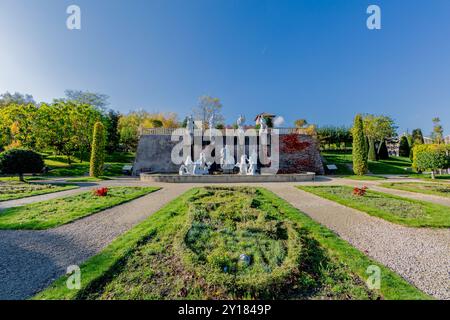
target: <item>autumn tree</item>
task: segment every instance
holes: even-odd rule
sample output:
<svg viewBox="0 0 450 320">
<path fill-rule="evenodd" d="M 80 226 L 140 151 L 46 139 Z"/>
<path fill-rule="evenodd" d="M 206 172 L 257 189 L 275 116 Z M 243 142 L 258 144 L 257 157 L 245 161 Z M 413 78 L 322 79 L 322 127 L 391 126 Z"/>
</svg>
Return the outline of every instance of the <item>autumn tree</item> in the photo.
<svg viewBox="0 0 450 320">
<path fill-rule="evenodd" d="M 296 128 L 303 128 L 307 126 L 308 124 L 307 120 L 305 119 L 298 119 L 294 121 L 294 124 Z"/>
<path fill-rule="evenodd" d="M 177 128 L 179 125 L 178 117 L 176 113 L 151 113 L 141 110 L 137 111 L 134 111 L 120 117 L 118 125 L 118 130 L 120 138 L 120 143 L 123 149 L 130 151 L 134 151 L 137 147 L 140 129 L 161 128 Z"/>
<path fill-rule="evenodd" d="M 38 111 L 38 107 L 33 104 L 20 105 L 18 104 L 9 104 L 0 109 L 0 128 L 2 143 L 6 148 L 16 148 L 21 147 L 30 148 L 34 148 L 37 142 L 36 129 L 36 115 Z"/>
</svg>

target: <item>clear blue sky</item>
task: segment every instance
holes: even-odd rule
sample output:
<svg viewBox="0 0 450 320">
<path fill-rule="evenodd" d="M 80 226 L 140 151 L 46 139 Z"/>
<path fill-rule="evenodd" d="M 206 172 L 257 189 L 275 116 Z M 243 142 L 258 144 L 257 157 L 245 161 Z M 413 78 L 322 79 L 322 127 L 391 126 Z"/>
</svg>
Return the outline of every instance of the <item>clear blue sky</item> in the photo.
<svg viewBox="0 0 450 320">
<path fill-rule="evenodd" d="M 450 133 L 450 0 L 370 0 L 291 0 L 135 0 L 127 1 L 105 0 L 0 0 L 0 92 L 15 91 L 33 94 L 37 101 L 46 101 L 63 96 L 64 89 L 76 89 L 96 91 L 110 95 L 111 107 L 124 112 L 139 108 L 155 111 L 176 111 L 181 117 L 189 113 L 200 95 L 208 94 L 220 98 L 224 105 L 224 116 L 232 123 L 240 112 L 251 120 L 256 113 L 266 111 L 282 115 L 290 126 L 295 118 L 305 118 L 320 125 L 350 124 L 355 113 L 362 112 L 388 114 L 395 118 L 401 131 L 421 127 L 427 135 L 431 130 L 431 117 L 440 116 L 447 134 Z M 382 10 L 382 31 L 369 31 L 366 27 L 366 9 L 369 4 L 379 4 Z M 66 30 L 66 7 L 75 3 L 82 8 L 82 31 Z"/>
</svg>

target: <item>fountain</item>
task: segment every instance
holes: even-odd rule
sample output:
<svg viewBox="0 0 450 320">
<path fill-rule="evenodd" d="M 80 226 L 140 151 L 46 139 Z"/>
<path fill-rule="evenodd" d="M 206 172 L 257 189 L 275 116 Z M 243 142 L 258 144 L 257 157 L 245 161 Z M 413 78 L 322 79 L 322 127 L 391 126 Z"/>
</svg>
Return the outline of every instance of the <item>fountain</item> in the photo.
<svg viewBox="0 0 450 320">
<path fill-rule="evenodd" d="M 181 176 L 192 175 L 208 175 L 211 164 L 206 162 L 206 157 L 204 152 L 200 152 L 200 157 L 197 161 L 193 162 L 192 161 L 190 156 L 187 157 L 186 160 L 181 166 L 179 170 L 179 175 Z"/>
</svg>

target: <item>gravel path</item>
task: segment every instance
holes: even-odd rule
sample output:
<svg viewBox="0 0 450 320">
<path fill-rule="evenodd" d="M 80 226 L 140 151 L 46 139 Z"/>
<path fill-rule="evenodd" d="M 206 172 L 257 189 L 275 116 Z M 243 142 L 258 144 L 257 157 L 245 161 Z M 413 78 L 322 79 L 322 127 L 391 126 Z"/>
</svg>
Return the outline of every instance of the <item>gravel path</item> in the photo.
<svg viewBox="0 0 450 320">
<path fill-rule="evenodd" d="M 435 229 L 409 228 L 391 223 L 297 189 L 291 185 L 281 184 L 271 184 L 266 187 L 312 218 L 336 232 L 339 236 L 363 252 L 396 272 L 425 292 L 439 299 L 450 299 L 450 229 Z"/>
<path fill-rule="evenodd" d="M 28 298 L 48 286 L 52 281 L 65 273 L 67 267 L 71 265 L 78 265 L 101 250 L 117 237 L 159 209 L 167 203 L 189 189 L 189 185 L 174 185 L 138 199 L 57 228 L 43 231 L 0 231 L 0 300 L 7 299 L 23 299 Z"/>
</svg>

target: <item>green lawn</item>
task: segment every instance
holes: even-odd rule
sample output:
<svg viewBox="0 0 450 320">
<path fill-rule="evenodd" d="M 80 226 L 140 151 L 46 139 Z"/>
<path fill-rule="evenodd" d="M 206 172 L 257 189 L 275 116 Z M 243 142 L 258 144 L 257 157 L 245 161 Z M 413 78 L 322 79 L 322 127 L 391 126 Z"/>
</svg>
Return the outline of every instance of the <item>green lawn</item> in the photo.
<svg viewBox="0 0 450 320">
<path fill-rule="evenodd" d="M 66 284 L 67 276 L 63 276 L 33 299 L 264 299 L 426 299 L 430 298 L 393 272 L 372 260 L 327 229 L 265 189 L 244 188 L 210 187 L 193 189 L 167 205 L 149 218 L 114 241 L 100 253 L 81 265 L 81 290 L 68 290 Z M 380 290 L 369 290 L 365 283 L 367 268 L 372 265 L 380 266 L 383 277 Z M 251 258 L 249 264 L 239 258 L 242 253 Z"/>
<path fill-rule="evenodd" d="M 369 171 L 374 174 L 411 174 L 405 168 L 411 168 L 412 163 L 409 158 L 405 157 L 391 157 L 389 160 L 369 161 Z"/>
<path fill-rule="evenodd" d="M 406 172 L 405 168 L 411 168 L 411 162 L 409 158 L 403 157 L 392 157 L 387 160 L 373 161 L 369 161 L 369 169 L 370 173 L 377 175 L 384 174 L 396 174 L 407 175 L 412 173 L 407 171 Z M 347 166 L 352 164 L 352 157 L 351 153 L 344 153 L 338 152 L 328 151 L 326 152 L 322 152 L 322 155 L 329 164 L 336 164 L 338 168 L 336 174 L 341 175 L 349 176 L 353 175 L 352 170 Z"/>
<path fill-rule="evenodd" d="M 349 207 L 359 210 L 394 223 L 414 227 L 425 227 L 446 228 L 450 227 L 450 207 L 440 205 L 432 203 L 404 198 L 379 192 L 368 190 L 367 194 L 362 197 L 352 195 L 353 188 L 348 186 L 318 186 L 314 187 L 304 186 L 299 186 L 298 188 Z"/>
<path fill-rule="evenodd" d="M 367 175 L 361 176 L 355 175 L 352 175 L 348 176 L 344 176 L 343 178 L 360 181 L 370 181 L 381 180 L 385 180 L 388 178 L 372 175 Z"/>
<path fill-rule="evenodd" d="M 24 206 L 9 208 L 0 212 L 0 229 L 29 230 L 41 230 L 56 227 L 93 214 L 103 210 L 137 198 L 158 190 L 158 188 L 146 187 L 110 187 L 107 196 L 103 197 L 94 196 L 92 192 L 84 192 L 77 195 L 24 205 Z"/>
<path fill-rule="evenodd" d="M 433 179 L 431 178 L 431 174 L 414 174 L 409 177 L 411 177 L 427 181 L 431 181 L 430 182 L 438 180 L 443 180 L 440 182 L 450 182 L 450 174 L 441 174 L 443 175 L 437 174 L 435 175 L 435 179 Z M 446 181 L 447 180 L 449 181 Z"/>
<path fill-rule="evenodd" d="M 450 197 L 450 184 L 446 183 L 427 183 L 405 182 L 396 182 L 398 183 L 392 182 L 394 183 L 384 183 L 379 186 L 383 186 L 382 187 L 395 189 L 413 192 L 427 194 L 440 196 L 445 197 Z"/>
<path fill-rule="evenodd" d="M 41 184 L 37 183 L 25 183 L 12 179 L 5 179 L 0 181 L 0 202 L 5 201 L 19 199 L 34 196 L 57 192 L 78 188 L 78 186 L 72 185 Z"/>
<path fill-rule="evenodd" d="M 70 165 L 69 165 L 67 157 L 63 156 L 48 155 L 44 155 L 46 165 L 51 169 L 46 176 L 53 177 L 85 177 L 89 172 L 89 160 L 80 162 L 78 158 L 74 157 Z M 103 176 L 99 178 L 104 181 L 107 177 L 118 176 L 122 176 L 122 169 L 124 165 L 133 163 L 135 155 L 132 153 L 113 153 L 107 155 L 105 159 L 105 170 Z"/>
<path fill-rule="evenodd" d="M 324 158 L 328 164 L 335 164 L 338 168 L 338 169 L 335 173 L 338 175 L 353 175 L 353 171 L 350 169 L 348 165 L 353 163 L 352 162 L 352 155 L 348 153 L 342 153 L 330 151 L 326 151 L 321 153 Z"/>
</svg>

